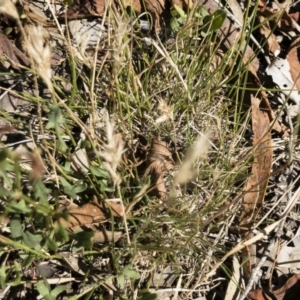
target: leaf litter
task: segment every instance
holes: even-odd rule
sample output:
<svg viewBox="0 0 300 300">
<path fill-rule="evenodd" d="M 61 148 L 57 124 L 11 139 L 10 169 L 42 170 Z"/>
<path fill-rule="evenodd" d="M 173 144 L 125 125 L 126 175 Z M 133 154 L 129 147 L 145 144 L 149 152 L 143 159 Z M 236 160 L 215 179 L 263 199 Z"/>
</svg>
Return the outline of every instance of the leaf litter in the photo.
<svg viewBox="0 0 300 300">
<path fill-rule="evenodd" d="M 286 177 L 288 175 L 272 173 L 279 163 L 284 166 L 285 160 L 275 161 L 274 156 L 279 154 L 274 149 L 274 135 L 291 139 L 292 133 L 290 118 L 289 107 L 281 104 L 293 100 L 297 106 L 295 116 L 299 112 L 298 85 L 299 75 L 297 69 L 299 63 L 297 38 L 290 37 L 288 31 L 297 31 L 297 13 L 289 14 L 289 10 L 277 5 L 275 9 L 268 7 L 261 1 L 258 6 L 258 21 L 265 24 L 259 29 L 263 42 L 257 42 L 255 33 L 250 33 L 254 45 L 243 42 L 239 50 L 242 56 L 242 60 L 249 72 L 249 87 L 258 90 L 257 94 L 249 93 L 245 96 L 250 99 L 252 126 L 252 168 L 244 187 L 245 192 L 239 216 L 240 221 L 239 226 L 247 229 L 240 237 L 250 240 L 254 225 L 271 199 L 270 184 L 275 185 L 277 190 L 276 176 Z M 122 198 L 118 198 L 119 203 L 94 200 L 79 206 L 67 208 L 68 218 L 62 218 L 54 223 L 54 227 L 63 226 L 75 235 L 91 231 L 95 243 L 107 243 L 121 239 L 124 231 L 115 231 L 101 226 L 101 223 L 111 223 L 111 218 L 125 221 L 126 217 Z M 154 134 L 147 158 L 142 180 L 149 176 L 152 186 L 150 196 L 163 201 L 168 198 L 171 185 L 166 185 L 166 178 L 175 169 L 174 154 L 169 143 Z M 176 6 L 186 12 L 194 7 L 193 1 L 127 1 L 126 5 L 138 14 L 148 12 L 151 16 L 156 34 L 163 32 L 170 8 Z M 103 166 L 108 170 L 114 184 L 108 193 L 112 193 L 123 183 L 118 172 L 125 144 L 122 135 L 113 135 L 114 126 L 107 122 L 107 144 L 103 143 L 99 153 L 104 161 Z M 228 15 L 218 31 L 220 42 L 226 49 L 231 49 L 241 37 L 241 29 L 244 25 L 243 8 L 237 1 L 229 1 Z M 76 1 L 67 9 L 66 16 L 71 19 L 104 16 L 108 4 L 104 1 L 81 1 Z M 24 55 L 4 33 L 0 33 L 0 54 L 5 56 L 16 71 L 20 71 L 20 65 L 30 66 L 30 59 Z M 51 90 L 53 66 L 52 62 L 42 69 L 39 62 L 50 61 L 50 53 L 47 47 L 48 41 L 41 39 L 40 54 L 32 49 L 30 56 L 34 59 L 36 71 L 46 83 L 47 87 Z M 248 296 L 254 299 L 264 299 L 270 296 L 277 299 L 284 299 L 294 292 L 293 287 L 297 286 L 299 275 L 295 274 L 279 289 L 265 293 L 262 289 L 250 292 Z M 163 125 L 169 120 L 176 124 L 176 117 L 173 113 L 174 105 L 165 105 L 160 101 L 162 116 L 155 118 L 157 124 Z M 45 168 L 37 151 L 32 156 L 32 179 L 38 181 L 44 176 Z M 84 57 L 95 44 L 90 35 L 80 36 L 86 40 L 81 42 L 79 36 L 76 48 L 80 46 L 81 61 L 85 63 Z M 272 94 L 264 91 L 265 75 L 271 76 L 273 86 L 288 90 L 282 95 L 276 92 Z M 82 151 L 83 159 L 85 159 L 84 172 L 82 172 L 82 166 L 75 167 L 76 180 L 80 180 L 80 173 L 88 173 L 89 167 L 94 166 L 91 162 L 92 158 Z M 49 24 L 46 15 L 35 17 L 29 13 L 31 3 L 25 3 L 29 19 L 36 23 Z M 129 264 L 124 269 L 125 273 L 119 276 L 119 284 L 124 285 L 125 276 L 139 279 Z M 186 169 L 181 169 L 184 180 L 177 179 L 179 185 L 193 177 L 192 167 L 193 159 Z M 206 10 L 212 14 L 220 8 L 213 1 L 202 2 Z M 249 276 L 243 280 L 253 285 L 251 278 L 256 263 L 250 260 Z M 287 48 L 277 38 L 281 34 L 288 37 L 290 44 Z M 114 285 L 106 283 L 109 291 L 116 290 Z M 65 131 L 63 122 L 55 129 Z M 15 225 L 20 229 L 19 218 L 15 218 Z M 27 27 L 29 33 L 40 29 Z M 57 15 L 61 21 L 65 15 L 61 13 Z M 116 2 L 107 9 L 116 9 Z M 282 52 L 282 57 L 277 57 L 278 50 Z M 7 70 L 11 66 L 2 62 Z M 261 241 L 263 234 L 254 241 Z M 264 69 L 262 68 L 266 62 L 270 64 Z M 137 75 L 136 84 L 141 84 Z M 180 287 L 180 280 L 174 281 Z M 55 34 L 47 38 L 51 41 Z M 261 53 L 260 57 L 256 56 L 257 51 Z M 106 272 L 113 273 L 107 267 Z M 280 264 L 275 267 L 280 271 Z M 289 230 L 293 232 L 296 225 Z M 256 249 L 252 255 L 257 256 Z M 31 242 L 24 240 L 25 245 Z M 103 177 L 102 184 L 107 181 Z M 237 21 L 232 23 L 232 17 Z M 76 29 L 71 34 L 75 36 Z M 104 40 L 108 35 L 102 35 Z M 29 44 L 34 46 L 34 40 Z M 156 42 L 156 48 L 161 46 Z M 39 243 L 37 237 L 34 243 Z M 100 29 L 107 30 L 107 26 Z M 69 169 L 65 165 L 64 171 Z M 175 270 L 172 270 L 173 279 Z M 288 116 L 283 115 L 284 110 Z M 81 26 L 80 22 L 75 26 Z M 51 158 L 50 152 L 47 158 Z"/>
</svg>

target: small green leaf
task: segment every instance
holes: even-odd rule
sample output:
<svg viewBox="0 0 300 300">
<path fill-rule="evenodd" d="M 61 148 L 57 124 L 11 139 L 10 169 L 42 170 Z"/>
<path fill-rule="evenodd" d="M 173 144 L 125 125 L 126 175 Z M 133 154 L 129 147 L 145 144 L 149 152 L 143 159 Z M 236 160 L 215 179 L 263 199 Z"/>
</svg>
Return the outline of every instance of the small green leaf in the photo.
<svg viewBox="0 0 300 300">
<path fill-rule="evenodd" d="M 180 25 L 176 18 L 172 18 L 170 24 L 171 29 L 176 32 L 178 32 L 180 28 Z"/>
<path fill-rule="evenodd" d="M 125 278 L 124 274 L 120 274 L 117 278 L 118 279 L 118 283 L 119 283 L 121 289 L 125 288 L 124 287 L 125 282 Z"/>
<path fill-rule="evenodd" d="M 65 119 L 62 116 L 61 111 L 59 107 L 55 105 L 52 105 L 50 108 L 49 118 L 48 120 L 48 124 L 46 125 L 46 129 L 55 128 L 61 124 L 63 124 L 65 123 Z"/>
<path fill-rule="evenodd" d="M 19 255 L 22 260 L 22 266 L 25 267 L 25 268 L 30 266 L 35 258 L 35 255 L 34 255 L 30 253 L 29 254 L 21 251 L 20 250 Z"/>
<path fill-rule="evenodd" d="M 64 152 L 65 151 L 69 148 L 68 147 L 65 142 L 61 137 L 59 132 L 57 132 L 58 139 L 57 141 L 57 145 L 58 149 Z"/>
<path fill-rule="evenodd" d="M 11 217 L 10 222 L 11 235 L 13 239 L 18 240 L 22 239 L 22 236 L 23 230 L 21 222 L 21 218 L 20 214 L 15 214 Z"/>
<path fill-rule="evenodd" d="M 6 209 L 8 212 L 17 213 L 30 213 L 32 210 L 29 208 L 27 206 L 24 200 L 25 199 L 21 199 L 21 200 L 17 202 L 18 201 L 12 201 L 6 208 Z"/>
<path fill-rule="evenodd" d="M 77 242 L 74 246 L 72 250 L 75 252 L 76 252 L 82 249 L 88 249 L 92 248 L 93 244 L 93 240 L 94 234 L 92 231 L 81 231 L 76 233 L 75 232 L 74 238 Z"/>
<path fill-rule="evenodd" d="M 124 272 L 123 272 L 126 277 L 134 279 L 139 279 L 140 277 L 140 276 L 137 272 L 133 270 L 132 265 L 128 264 L 130 265 L 128 265 L 124 268 Z"/>
<path fill-rule="evenodd" d="M 13 30 L 13 28 L 11 27 L 7 27 L 9 28 L 6 28 L 4 32 L 6 34 L 4 35 L 9 35 Z"/>
<path fill-rule="evenodd" d="M 66 290 L 67 286 L 63 285 L 59 286 L 58 286 L 54 288 L 51 292 L 51 297 L 54 297 L 52 298 L 57 299 L 57 296 Z"/>
<path fill-rule="evenodd" d="M 61 176 L 60 181 L 63 187 L 64 192 L 69 196 L 74 199 L 75 197 L 76 199 L 76 193 L 73 186 L 64 178 L 62 177 Z"/>
<path fill-rule="evenodd" d="M 36 287 L 41 296 L 43 296 L 46 300 L 47 296 L 49 296 L 50 292 L 48 288 L 45 284 L 46 283 L 39 281 L 41 282 L 38 282 Z"/>
<path fill-rule="evenodd" d="M 180 25 L 180 24 L 184 24 L 186 22 L 187 16 L 185 12 L 178 6 L 175 3 L 174 8 L 171 12 L 172 18 L 170 24 L 172 30 L 176 32 L 179 31 Z"/>
<path fill-rule="evenodd" d="M 7 159 L 9 155 L 9 151 L 5 148 L 1 150 L 0 151 L 0 162 L 1 162 Z"/>
<path fill-rule="evenodd" d="M 204 17 L 210 15 L 203 5 L 202 5 L 198 8 L 197 13 L 198 13 L 202 16 L 200 17 Z"/>
<path fill-rule="evenodd" d="M 63 226 L 59 223 L 57 224 L 59 224 L 57 228 L 57 232 L 56 230 L 55 235 L 57 239 L 58 240 L 64 242 L 66 242 L 70 240 L 69 235 L 65 227 Z"/>
<path fill-rule="evenodd" d="M 73 188 L 75 193 L 77 194 L 82 192 L 86 190 L 87 188 L 87 184 L 85 183 L 81 183 L 83 184 L 77 184 L 79 185 L 76 184 Z"/>
<path fill-rule="evenodd" d="M 73 2 L 73 0 L 63 0 L 64 7 L 65 6 L 70 6 Z"/>
<path fill-rule="evenodd" d="M 51 192 L 51 190 L 47 188 L 46 187 L 43 182 L 42 180 L 38 179 L 33 185 L 33 186 L 35 193 L 36 197 L 40 200 L 39 203 L 47 205 L 48 203 L 48 197 Z"/>
<path fill-rule="evenodd" d="M 174 3 L 174 8 L 180 17 L 182 17 L 186 19 L 187 15 L 186 14 L 180 7 L 175 4 Z"/>
<path fill-rule="evenodd" d="M 15 266 L 14 270 L 15 272 L 14 281 L 10 282 L 9 285 L 14 286 L 16 286 L 20 284 L 21 278 L 21 268 L 19 264 L 15 261 L 14 262 L 14 268 Z"/>
<path fill-rule="evenodd" d="M 71 161 L 66 161 L 64 166 L 59 166 L 62 168 L 63 168 L 64 171 L 68 173 L 71 171 Z"/>
<path fill-rule="evenodd" d="M 12 192 L 2 187 L 0 189 L 0 197 L 4 197 L 10 195 L 11 193 Z"/>
<path fill-rule="evenodd" d="M 108 186 L 106 181 L 100 181 L 100 187 L 102 192 L 114 192 L 115 190 L 115 188 L 111 187 Z"/>
<path fill-rule="evenodd" d="M 47 237 L 46 241 L 46 245 L 49 249 L 50 250 L 53 252 L 57 252 L 58 248 L 58 244 L 52 239 L 48 237 Z"/>
<path fill-rule="evenodd" d="M 203 33 L 205 34 L 209 32 L 215 31 L 221 27 L 223 23 L 227 16 L 227 14 L 225 10 L 220 9 L 216 11 L 213 14 L 205 16 L 203 19 L 203 22 L 204 26 L 202 30 Z"/>
<path fill-rule="evenodd" d="M 138 294 L 138 300 L 156 300 L 157 298 L 157 294 L 152 294 L 154 293 L 149 292 L 149 290 L 141 290 Z"/>
<path fill-rule="evenodd" d="M 90 170 L 93 175 L 97 177 L 100 177 L 108 179 L 110 178 L 109 173 L 104 169 L 99 167 L 91 166 L 90 165 Z"/>
<path fill-rule="evenodd" d="M 23 233 L 23 240 L 24 244 L 34 249 L 39 250 L 41 249 L 41 245 L 40 244 L 43 238 L 41 234 L 37 233 L 33 234 L 27 231 Z"/>
<path fill-rule="evenodd" d="M 1 289 L 3 290 L 6 286 L 6 280 L 7 276 L 6 271 L 6 267 L 4 263 L 0 268 L 0 277 Z"/>
<path fill-rule="evenodd" d="M 211 26 L 211 30 L 215 31 L 216 30 L 220 28 L 224 22 L 227 16 L 227 12 L 224 10 L 220 9 L 216 11 L 212 14 L 212 16 L 213 20 Z"/>
</svg>

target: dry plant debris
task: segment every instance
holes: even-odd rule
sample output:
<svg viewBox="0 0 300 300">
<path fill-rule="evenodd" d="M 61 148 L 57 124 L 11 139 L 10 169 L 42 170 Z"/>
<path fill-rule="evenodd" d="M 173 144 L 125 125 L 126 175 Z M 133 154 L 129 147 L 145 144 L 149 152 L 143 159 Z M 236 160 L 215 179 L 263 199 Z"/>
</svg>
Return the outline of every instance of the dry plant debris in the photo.
<svg viewBox="0 0 300 300">
<path fill-rule="evenodd" d="M 2 55 L 9 60 L 13 68 L 19 69 L 20 62 L 19 59 L 23 62 L 22 63 L 28 66 L 30 62 L 29 58 L 21 51 L 14 45 L 12 43 L 0 30 L 0 55 Z"/>
<path fill-rule="evenodd" d="M 289 278 L 285 284 L 280 288 L 272 292 L 273 291 L 268 291 L 268 292 L 260 290 L 256 290 L 249 293 L 248 296 L 250 299 L 257 300 L 271 299 L 282 300 L 292 300 L 297 299 L 298 295 L 300 291 L 300 276 L 299 274 L 295 274 L 290 278 Z"/>
<path fill-rule="evenodd" d="M 59 224 L 67 228 L 72 226 L 83 225 L 87 225 L 101 222 L 106 221 L 110 219 L 110 213 L 115 217 L 121 218 L 123 215 L 123 210 L 120 204 L 106 202 L 106 206 L 104 203 L 99 203 L 96 196 L 91 203 L 88 203 L 80 207 L 75 208 L 71 206 L 71 208 L 67 210 L 69 216 L 68 220 L 61 219 L 55 223 L 55 227 Z"/>
<path fill-rule="evenodd" d="M 252 167 L 251 175 L 248 179 L 245 188 L 247 192 L 243 199 L 243 204 L 240 219 L 241 219 L 240 226 L 242 227 L 251 228 L 253 225 L 259 212 L 262 207 L 268 183 L 272 165 L 272 158 L 273 154 L 272 149 L 272 144 L 270 128 L 270 121 L 267 115 L 267 113 L 260 109 L 260 100 L 252 95 L 251 96 L 251 107 L 253 138 L 253 155 L 254 157 Z"/>
<path fill-rule="evenodd" d="M 68 299 L 74 297 L 121 299 L 231 299 L 237 295 L 237 299 L 292 299 L 299 288 L 299 262 L 286 260 L 296 255 L 299 244 L 299 219 L 296 202 L 299 193 L 300 153 L 297 132 L 300 103 L 299 92 L 299 6 L 295 3 L 249 2 L 249 7 L 235 0 L 225 2 L 176 0 L 132 1 L 77 0 L 67 4 L 61 1 L 20 1 L 14 5 L 12 1 L 2 0 L 0 4 L 0 75 L 1 137 L 0 162 L 1 256 L 1 299 L 21 298 Z M 282 274 L 287 276 L 294 274 L 280 290 L 273 282 Z M 18 287 L 34 284 L 33 295 L 23 294 Z M 268 289 L 263 286 L 263 281 L 269 281 Z"/>
<path fill-rule="evenodd" d="M 167 189 L 165 183 L 164 176 L 174 167 L 173 163 L 172 154 L 169 150 L 166 142 L 158 140 L 156 137 L 152 141 L 151 147 L 147 159 L 147 167 L 144 173 L 144 178 L 150 175 L 153 186 L 151 189 L 158 198 L 163 199 L 167 198 Z"/>
</svg>

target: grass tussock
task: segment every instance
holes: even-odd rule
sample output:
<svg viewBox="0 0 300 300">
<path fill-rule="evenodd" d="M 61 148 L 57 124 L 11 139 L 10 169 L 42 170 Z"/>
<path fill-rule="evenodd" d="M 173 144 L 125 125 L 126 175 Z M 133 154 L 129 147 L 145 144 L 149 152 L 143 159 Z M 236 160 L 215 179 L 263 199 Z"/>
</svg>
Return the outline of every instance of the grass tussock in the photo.
<svg viewBox="0 0 300 300">
<path fill-rule="evenodd" d="M 223 294 L 217 287 L 230 277 L 230 269 L 225 264 L 214 279 L 207 280 L 206 276 L 220 258 L 232 248 L 234 241 L 232 237 L 239 207 L 238 200 L 232 207 L 231 200 L 241 193 L 250 166 L 249 149 L 249 114 L 242 106 L 236 87 L 243 88 L 245 68 L 240 62 L 239 44 L 224 53 L 215 32 L 210 32 L 204 37 L 200 35 L 202 26 L 191 10 L 186 22 L 177 33 L 167 32 L 161 35 L 140 29 L 139 21 L 121 10 L 108 6 L 101 26 L 106 30 L 98 32 L 97 47 L 88 47 L 88 35 L 72 37 L 67 29 L 62 34 L 64 63 L 55 69 L 51 68 L 51 39 L 45 40 L 41 26 L 23 27 L 25 34 L 24 47 L 32 63 L 31 75 L 26 80 L 35 83 L 35 93 L 18 92 L 18 96 L 29 103 L 34 114 L 11 120 L 34 143 L 34 152 L 25 147 L 25 156 L 13 151 L 15 146 L 2 146 L 0 153 L 1 240 L 2 246 L 0 280 L 2 289 L 34 282 L 36 292 L 48 299 L 54 299 L 59 295 L 72 299 L 156 299 L 163 299 L 161 294 L 174 295 L 181 299 L 195 299 L 207 294 L 207 288 L 217 295 Z M 94 195 L 99 203 L 113 202 L 121 205 L 120 218 L 109 213 L 106 222 L 81 225 L 69 230 L 53 223 L 61 218 L 68 220 L 68 205 L 82 206 L 92 201 Z M 41 276 L 31 277 L 29 270 L 40 270 L 41 263 L 56 264 L 67 271 L 70 282 L 51 285 L 44 271 L 39 271 Z M 162 141 L 171 157 L 157 151 L 150 153 L 153 140 Z M 102 230 L 111 237 L 105 242 L 93 242 L 93 234 Z M 86 268 L 74 267 L 68 257 L 83 263 Z M 154 165 L 149 173 L 149 154 Z M 161 179 L 159 188 L 157 178 Z"/>
</svg>

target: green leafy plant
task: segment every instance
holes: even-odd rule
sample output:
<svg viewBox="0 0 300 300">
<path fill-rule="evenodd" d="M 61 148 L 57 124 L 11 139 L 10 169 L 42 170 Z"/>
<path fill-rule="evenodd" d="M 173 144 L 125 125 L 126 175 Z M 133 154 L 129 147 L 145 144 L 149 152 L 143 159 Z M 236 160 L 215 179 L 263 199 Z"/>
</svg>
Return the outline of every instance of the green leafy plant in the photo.
<svg viewBox="0 0 300 300">
<path fill-rule="evenodd" d="M 140 278 L 140 276 L 133 268 L 131 264 L 130 264 L 126 266 L 125 267 L 121 274 L 118 275 L 117 278 L 119 284 L 121 289 L 124 289 L 125 284 L 125 280 L 127 279 L 131 279 L 136 280 Z"/>
<path fill-rule="evenodd" d="M 179 31 L 181 25 L 182 25 L 186 22 L 187 16 L 187 14 L 179 7 L 175 4 L 172 11 L 171 12 L 171 16 L 172 16 L 170 25 L 172 30 L 176 32 Z"/>
<path fill-rule="evenodd" d="M 214 13 L 210 14 L 207 11 L 203 6 L 199 6 L 195 11 L 193 16 L 199 23 L 202 27 L 200 33 L 204 38 L 208 33 L 213 32 L 217 30 L 221 27 L 225 20 L 227 16 L 226 10 L 220 9 L 216 10 Z M 171 13 L 172 17 L 170 26 L 175 32 L 179 31 L 181 25 L 185 23 L 187 19 L 187 15 L 181 8 L 176 5 L 175 4 Z"/>
<path fill-rule="evenodd" d="M 41 296 L 46 300 L 56 300 L 58 295 L 65 291 L 66 290 L 66 286 L 62 285 L 55 287 L 52 291 L 49 285 L 44 283 L 45 282 L 40 282 L 38 283 L 37 284 L 37 289 Z"/>
</svg>

